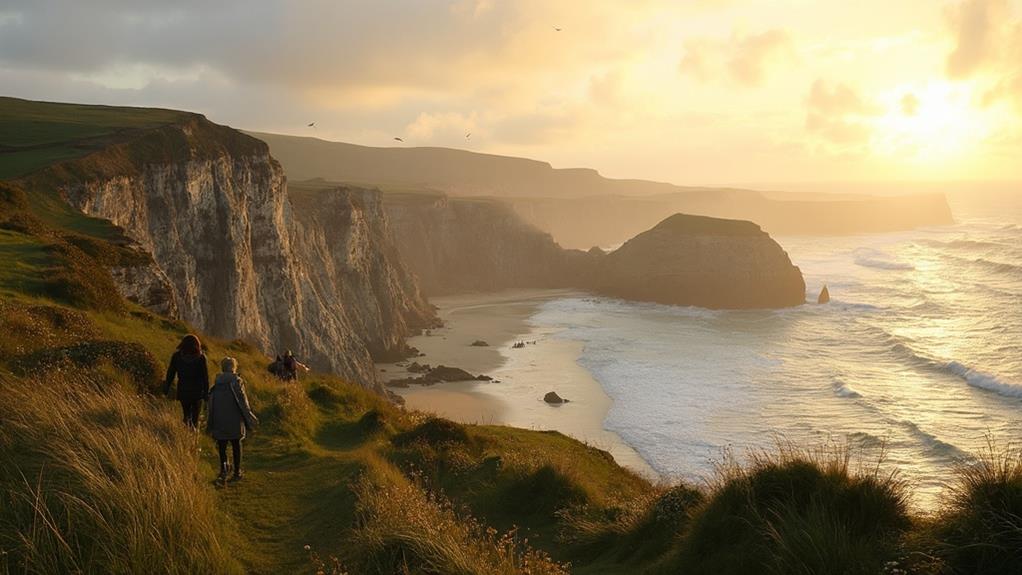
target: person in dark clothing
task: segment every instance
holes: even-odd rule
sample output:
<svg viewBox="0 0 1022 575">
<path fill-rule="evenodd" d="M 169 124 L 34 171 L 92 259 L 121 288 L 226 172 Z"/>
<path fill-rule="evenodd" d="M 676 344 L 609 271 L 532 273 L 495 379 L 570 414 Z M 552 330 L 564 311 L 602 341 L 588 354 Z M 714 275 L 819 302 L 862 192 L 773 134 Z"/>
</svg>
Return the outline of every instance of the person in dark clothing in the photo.
<svg viewBox="0 0 1022 575">
<path fill-rule="evenodd" d="M 279 378 L 283 378 L 283 359 L 281 355 L 277 355 L 275 359 L 268 367 L 268 371 L 273 375 Z"/>
<path fill-rule="evenodd" d="M 201 409 L 201 403 L 206 399 L 209 389 L 209 377 L 206 357 L 202 351 L 202 345 L 197 336 L 189 334 L 183 338 L 176 351 L 172 356 L 168 368 L 163 392 L 168 395 L 176 376 L 178 383 L 176 397 L 181 404 L 184 422 L 192 428 L 197 428 Z"/>
<path fill-rule="evenodd" d="M 282 373 L 281 378 L 287 381 L 297 380 L 299 369 L 307 372 L 311 369 L 304 364 L 298 361 L 291 350 L 287 350 L 282 360 Z"/>
<path fill-rule="evenodd" d="M 226 481 L 229 469 L 227 463 L 227 444 L 231 444 L 233 455 L 233 480 L 241 479 L 242 440 L 246 437 L 246 432 L 251 430 L 258 424 L 258 420 L 250 407 L 243 380 L 237 375 L 237 361 L 233 358 L 228 357 L 221 360 L 222 373 L 218 374 L 214 385 L 209 394 L 207 414 L 207 430 L 217 443 L 220 462 L 219 483 Z"/>
</svg>

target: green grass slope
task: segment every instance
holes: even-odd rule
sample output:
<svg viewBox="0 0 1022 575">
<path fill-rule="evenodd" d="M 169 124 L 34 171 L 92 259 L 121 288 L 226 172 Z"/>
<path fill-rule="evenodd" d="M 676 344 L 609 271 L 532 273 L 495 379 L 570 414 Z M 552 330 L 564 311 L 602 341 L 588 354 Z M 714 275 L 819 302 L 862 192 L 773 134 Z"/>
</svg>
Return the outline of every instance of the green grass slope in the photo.
<svg viewBox="0 0 1022 575">
<path fill-rule="evenodd" d="M 57 161 L 79 157 L 103 148 L 133 132 L 178 122 L 192 114 L 171 110 L 39 102 L 0 96 L 0 180 L 23 176 Z"/>
</svg>

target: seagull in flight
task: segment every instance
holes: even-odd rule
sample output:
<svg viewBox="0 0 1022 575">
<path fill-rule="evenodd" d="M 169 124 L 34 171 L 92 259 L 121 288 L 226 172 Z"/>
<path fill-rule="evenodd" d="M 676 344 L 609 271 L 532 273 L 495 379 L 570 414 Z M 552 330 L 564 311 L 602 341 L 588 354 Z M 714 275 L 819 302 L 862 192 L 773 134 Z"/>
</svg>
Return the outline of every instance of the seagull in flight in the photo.
<svg viewBox="0 0 1022 575">
<path fill-rule="evenodd" d="M 398 137 L 394 137 L 393 139 L 400 142 L 404 142 L 404 140 L 402 138 Z"/>
<path fill-rule="evenodd" d="M 315 122 L 312 122 L 307 125 L 307 127 L 315 128 Z"/>
</svg>

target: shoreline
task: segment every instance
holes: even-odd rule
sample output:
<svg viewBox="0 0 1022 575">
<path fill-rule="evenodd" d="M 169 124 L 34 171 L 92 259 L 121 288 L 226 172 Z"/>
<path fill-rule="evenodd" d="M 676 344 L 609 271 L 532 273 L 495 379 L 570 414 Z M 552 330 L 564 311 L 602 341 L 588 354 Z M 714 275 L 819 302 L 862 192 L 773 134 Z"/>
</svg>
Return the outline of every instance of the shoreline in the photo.
<svg viewBox="0 0 1022 575">
<path fill-rule="evenodd" d="M 412 385 L 406 388 L 389 388 L 405 399 L 407 408 L 433 413 L 463 423 L 498 425 L 540 430 L 555 430 L 610 453 L 618 463 L 654 481 L 661 477 L 643 458 L 616 433 L 606 430 L 602 425 L 613 402 L 600 385 L 578 362 L 583 349 L 583 343 L 555 337 L 560 329 L 534 325 L 530 320 L 544 303 L 553 299 L 582 295 L 576 290 L 508 290 L 494 293 L 457 295 L 431 298 L 445 326 L 407 341 L 426 355 L 408 361 L 461 368 L 472 373 L 492 376 L 494 381 L 447 382 L 428 386 Z M 394 364 L 379 364 L 377 370 L 384 381 L 409 376 L 408 371 Z M 555 391 L 570 402 L 560 405 L 546 404 L 542 398 L 547 391 Z M 528 342 L 524 348 L 512 348 L 515 341 Z M 472 346 L 477 339 L 489 344 L 484 347 Z"/>
</svg>

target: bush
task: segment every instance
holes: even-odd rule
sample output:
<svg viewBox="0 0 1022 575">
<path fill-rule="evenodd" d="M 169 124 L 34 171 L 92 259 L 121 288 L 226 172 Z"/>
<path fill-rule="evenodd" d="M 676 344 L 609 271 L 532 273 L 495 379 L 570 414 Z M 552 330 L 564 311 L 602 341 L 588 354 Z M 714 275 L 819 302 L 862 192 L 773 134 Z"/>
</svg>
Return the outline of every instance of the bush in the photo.
<svg viewBox="0 0 1022 575">
<path fill-rule="evenodd" d="M 389 575 L 393 573 L 488 575 L 567 575 L 567 566 L 553 562 L 543 553 L 530 548 L 527 541 L 519 540 L 514 530 L 500 537 L 494 529 L 486 529 L 471 517 L 459 515 L 445 499 L 428 493 L 411 483 L 395 486 L 380 486 L 363 477 L 356 485 L 356 526 L 352 534 L 351 556 L 345 559 L 345 564 L 357 567 L 356 572 Z"/>
<path fill-rule="evenodd" d="M 15 359 L 12 366 L 16 372 L 47 377 L 54 372 L 67 371 L 74 372 L 89 368 L 101 362 L 107 362 L 115 368 L 129 375 L 138 391 L 156 392 L 160 388 L 163 371 L 162 366 L 146 348 L 139 344 L 114 341 L 92 341 L 62 347 L 40 350 Z"/>
<path fill-rule="evenodd" d="M 718 483 L 703 506 L 696 511 L 675 563 L 689 573 L 746 574 L 776 573 L 781 574 L 878 573 L 895 553 L 899 538 L 910 526 L 905 485 L 892 475 L 881 475 L 879 465 L 853 473 L 849 467 L 850 457 L 846 449 L 803 451 L 787 446 L 774 455 L 757 454 L 747 467 L 741 467 L 732 460 L 722 467 Z"/>
<path fill-rule="evenodd" d="M 5 555 L 0 570 L 31 574 L 230 573 L 242 572 L 235 553 L 236 542 L 223 539 L 229 520 L 217 510 L 211 488 L 206 485 L 195 451 L 195 438 L 170 410 L 158 410 L 151 399 L 135 395 L 115 386 L 96 392 L 90 380 L 67 378 L 60 382 L 0 381 L 0 461 L 0 549 Z"/>
<path fill-rule="evenodd" d="M 425 421 L 407 432 L 394 436 L 393 443 L 398 446 L 407 446 L 417 442 L 421 442 L 433 446 L 441 446 L 447 444 L 466 444 L 470 440 L 464 426 L 446 419 L 435 417 L 430 417 Z"/>
<path fill-rule="evenodd" d="M 961 465 L 957 471 L 958 482 L 949 488 L 942 512 L 939 518 L 938 536 L 941 540 L 944 558 L 956 573 L 980 573 L 992 575 L 1022 573 L 1022 449 L 999 449 L 991 445 L 989 450 L 975 462 Z"/>
<path fill-rule="evenodd" d="M 6 358 L 25 354 L 43 347 L 51 347 L 69 344 L 96 337 L 97 332 L 93 324 L 83 313 L 58 306 L 30 305 L 21 304 L 10 301 L 0 301 L 0 324 L 3 328 L 0 338 L 0 357 Z"/>
</svg>

